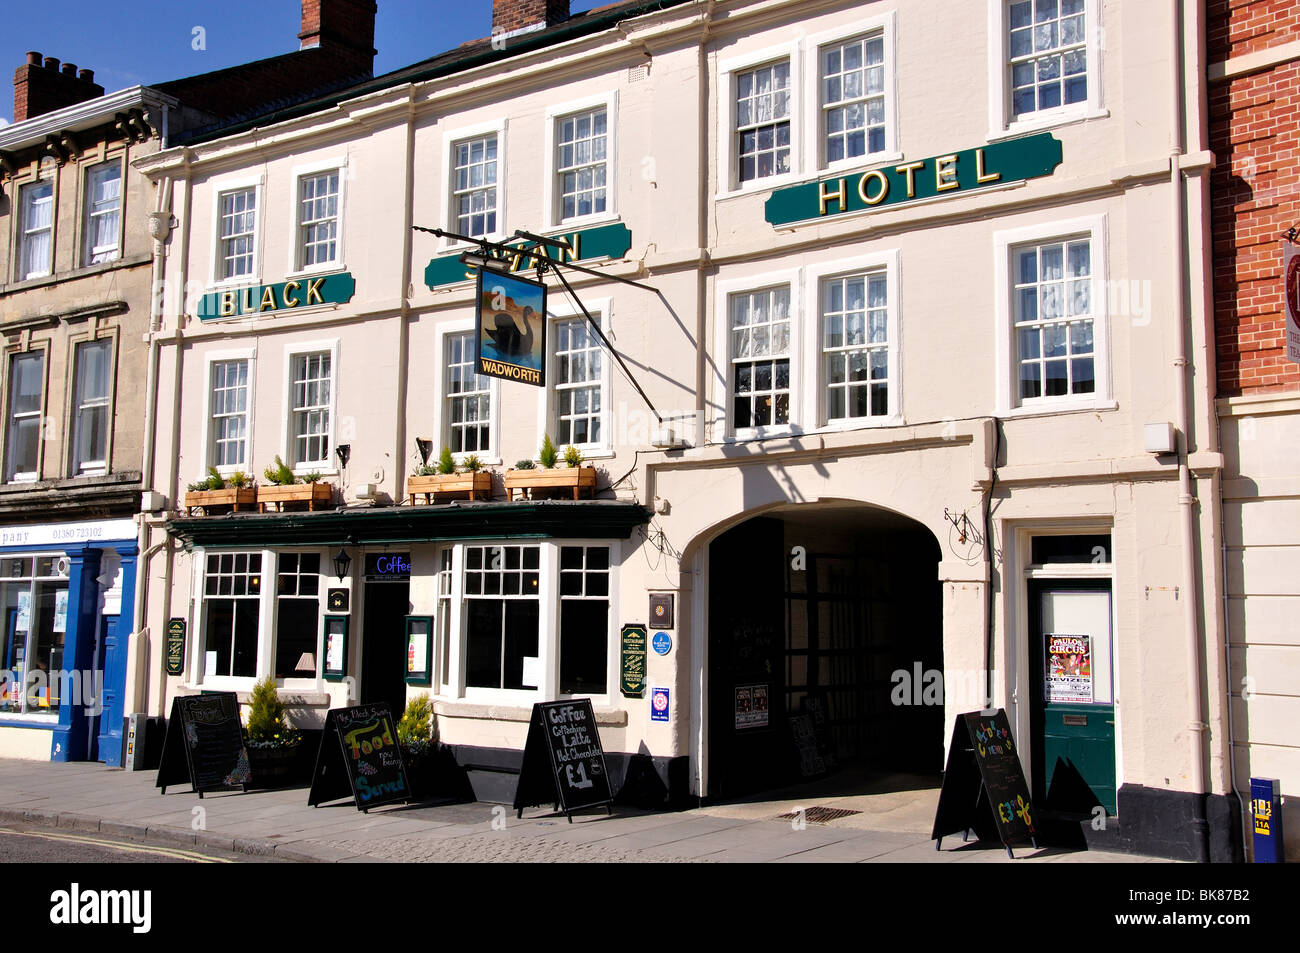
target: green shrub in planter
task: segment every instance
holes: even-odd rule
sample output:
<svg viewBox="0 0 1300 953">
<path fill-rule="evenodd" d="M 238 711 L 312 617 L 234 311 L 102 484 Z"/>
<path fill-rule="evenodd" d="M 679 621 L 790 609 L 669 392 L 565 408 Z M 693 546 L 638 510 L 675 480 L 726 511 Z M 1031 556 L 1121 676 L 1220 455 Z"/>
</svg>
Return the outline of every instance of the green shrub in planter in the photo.
<svg viewBox="0 0 1300 953">
<path fill-rule="evenodd" d="M 301 743 L 301 734 L 290 724 L 285 711 L 285 707 L 278 695 L 274 678 L 269 675 L 256 683 L 251 696 L 246 735 L 248 748 L 274 748 L 295 746 Z"/>
</svg>

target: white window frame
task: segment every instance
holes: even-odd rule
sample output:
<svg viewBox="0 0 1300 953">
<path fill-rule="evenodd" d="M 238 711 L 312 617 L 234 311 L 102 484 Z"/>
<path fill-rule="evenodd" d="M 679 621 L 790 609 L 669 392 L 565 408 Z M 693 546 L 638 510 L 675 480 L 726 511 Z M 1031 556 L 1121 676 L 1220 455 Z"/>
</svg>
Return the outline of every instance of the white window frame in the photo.
<svg viewBox="0 0 1300 953">
<path fill-rule="evenodd" d="M 590 698 L 597 707 L 616 704 L 618 699 L 618 630 L 620 618 L 619 587 L 623 561 L 623 548 L 616 539 L 530 539 L 469 540 L 447 544 L 452 550 L 452 590 L 450 604 L 452 615 L 449 626 L 447 670 L 450 680 L 439 689 L 442 697 L 459 699 L 472 703 L 504 704 L 525 707 L 539 701 L 576 697 Z M 535 689 L 509 689 L 470 687 L 466 685 L 467 649 L 464 572 L 466 546 L 539 545 L 539 624 L 538 649 L 543 683 Z M 559 580 L 560 550 L 562 546 L 605 547 L 609 552 L 609 577 L 606 693 L 601 695 L 560 696 L 559 691 L 560 609 Z"/>
<path fill-rule="evenodd" d="M 348 170 L 347 157 L 338 157 L 294 167 L 292 171 L 292 198 L 289 219 L 291 240 L 286 273 L 290 276 L 345 270 L 344 225 Z M 302 239 L 302 183 L 304 179 L 331 172 L 337 172 L 339 181 L 337 199 L 335 255 L 331 260 L 310 265 L 304 264 L 304 247 Z"/>
<path fill-rule="evenodd" d="M 896 11 L 891 10 L 881 15 L 863 19 L 852 24 L 847 30 L 842 28 L 808 37 L 805 41 L 808 74 L 804 84 L 805 92 L 802 108 L 810 120 L 804 123 L 805 135 L 803 146 L 811 167 L 824 172 L 842 172 L 901 160 L 904 154 L 899 150 L 897 53 L 896 47 L 897 21 Z M 883 151 L 827 162 L 823 123 L 825 110 L 822 98 L 821 62 L 823 47 L 868 37 L 880 33 L 883 40 L 885 89 L 885 145 Z"/>
<path fill-rule="evenodd" d="M 276 593 L 275 588 L 276 550 L 256 547 L 223 547 L 219 549 L 196 548 L 192 566 L 193 575 L 191 592 L 196 596 L 191 602 L 193 616 L 190 621 L 190 631 L 197 633 L 192 645 L 189 687 L 199 687 L 212 690 L 249 691 L 260 677 L 273 669 L 274 659 L 273 623 Z M 254 598 L 216 595 L 208 597 L 206 593 L 207 556 L 227 554 L 259 554 L 261 558 L 259 592 L 256 597 L 259 611 L 255 658 L 255 674 L 251 676 L 227 675 L 208 675 L 205 670 L 205 652 L 207 637 L 206 603 L 209 598 Z M 268 582 L 268 566 L 272 571 Z"/>
<path fill-rule="evenodd" d="M 443 152 L 445 171 L 442 192 L 442 209 L 441 220 L 443 228 L 458 231 L 456 202 L 454 197 L 455 185 L 455 147 L 461 142 L 494 134 L 497 136 L 497 230 L 483 237 L 490 241 L 500 241 L 506 238 L 505 225 L 507 218 L 507 120 L 503 118 L 494 121 L 461 127 L 445 132 L 443 138 Z M 443 238 L 443 249 L 475 247 L 469 243 L 449 238 Z"/>
<path fill-rule="evenodd" d="M 826 432 L 834 432 L 894 426 L 904 424 L 903 403 L 904 398 L 902 317 L 901 252 L 897 248 L 871 254 L 812 265 L 806 269 L 805 298 L 812 328 L 804 336 L 806 366 L 816 369 L 806 375 L 805 401 L 817 429 Z M 822 322 L 822 283 L 824 279 L 859 275 L 870 272 L 884 272 L 887 284 L 887 348 L 888 412 L 883 416 L 830 420 L 825 417 L 825 392 Z"/>
<path fill-rule="evenodd" d="M 548 434 L 558 441 L 557 413 L 557 366 L 553 359 L 558 341 L 557 326 L 560 322 L 582 318 L 582 312 L 566 302 L 561 307 L 548 310 L 547 349 L 548 373 L 544 399 L 539 402 L 536 447 L 541 447 L 544 436 Z M 594 341 L 601 353 L 600 397 L 601 401 L 600 421 L 601 437 L 599 441 L 575 445 L 587 460 L 613 457 L 611 402 L 612 398 L 611 357 L 600 340 L 592 332 Z M 610 333 L 612 313 L 612 298 L 591 299 L 585 302 L 591 315 L 606 334 Z M 563 446 L 557 442 L 556 446 L 563 454 Z"/>
<path fill-rule="evenodd" d="M 617 146 L 618 94 L 616 90 L 604 94 L 571 101 L 547 108 L 545 120 L 545 145 L 547 160 L 544 171 L 543 196 L 547 228 L 584 227 L 618 219 L 617 196 L 618 179 Z M 564 219 L 561 208 L 562 192 L 559 186 L 557 127 L 561 121 L 575 114 L 591 111 L 603 107 L 606 112 L 606 209 L 602 212 Z"/>
<path fill-rule="evenodd" d="M 212 352 L 204 356 L 202 392 L 204 396 L 202 404 L 203 475 L 214 465 L 221 476 L 226 477 L 241 471 L 255 477 L 253 457 L 255 417 L 256 377 L 256 348 Z M 248 365 L 248 394 L 245 432 L 246 436 L 245 461 L 244 465 L 216 465 L 213 443 L 214 436 L 211 405 L 213 364 L 223 362 L 245 360 Z"/>
<path fill-rule="evenodd" d="M 17 236 L 15 262 L 15 281 L 21 281 L 38 279 L 53 275 L 57 220 L 58 182 L 52 177 L 39 177 L 18 187 L 18 214 L 15 218 Z M 25 271 L 24 262 L 31 235 L 42 232 L 49 233 L 49 247 L 45 268 L 29 272 Z M 51 191 L 47 200 L 50 206 L 50 225 L 37 229 L 28 229 L 29 212 L 35 203 L 30 198 L 34 190 L 47 185 Z"/>
<path fill-rule="evenodd" d="M 722 372 L 713 377 L 718 395 L 716 405 L 721 414 L 714 414 L 713 429 L 719 441 L 730 442 L 802 433 L 808 428 L 804 387 L 805 336 L 803 275 L 800 269 L 762 272 L 751 277 L 726 279 L 715 283 L 714 326 L 714 351 L 717 356 L 715 364 Z M 789 424 L 733 429 L 732 364 L 730 322 L 730 300 L 733 295 L 778 287 L 787 286 L 790 299 L 790 403 Z"/>
<path fill-rule="evenodd" d="M 1084 101 L 1035 112 L 1021 119 L 1014 119 L 1011 101 L 1009 15 L 1010 0 L 988 0 L 989 102 L 989 142 L 1082 120 L 1108 117 L 1109 113 L 1105 108 L 1101 88 L 1102 30 L 1100 0 L 1085 0 L 1087 97 Z"/>
<path fill-rule="evenodd" d="M 212 262 L 210 272 L 210 284 L 215 287 L 254 285 L 261 283 L 262 265 L 263 222 L 265 213 L 264 176 L 214 180 L 210 185 L 212 192 Z M 255 202 L 252 269 L 249 274 L 226 278 L 223 274 L 224 267 L 223 244 L 221 233 L 221 196 L 231 193 L 250 190 L 255 193 Z"/>
<path fill-rule="evenodd" d="M 12 350 L 6 352 L 4 407 L 5 411 L 3 443 L 4 449 L 3 464 L 7 483 L 37 482 L 42 471 L 44 454 L 43 422 L 48 395 L 50 350 L 46 347 L 33 347 L 26 350 Z M 36 457 L 36 469 L 31 471 L 17 471 L 12 461 L 13 445 L 13 425 L 16 417 L 13 406 L 14 392 L 14 368 L 18 360 L 39 354 L 41 358 L 41 374 L 40 408 L 34 414 L 38 421 L 38 433 Z M 34 415 L 28 411 L 24 416 L 29 417 Z"/>
<path fill-rule="evenodd" d="M 90 267 L 95 264 L 104 264 L 120 260 L 123 256 L 123 225 L 125 217 L 125 189 L 126 179 L 120 157 L 92 165 L 84 171 L 82 192 L 83 200 L 82 222 L 81 263 L 83 267 Z M 111 256 L 104 261 L 96 263 L 91 261 L 97 251 L 110 251 L 109 246 L 91 246 L 91 237 L 93 233 L 92 221 L 97 215 L 110 214 L 106 212 L 96 212 L 90 186 L 91 178 L 98 173 L 107 171 L 114 167 L 118 170 L 119 193 L 114 211 L 117 216 L 117 225 L 114 244 L 111 248 Z"/>
<path fill-rule="evenodd" d="M 326 476 L 336 476 L 338 472 L 335 455 L 337 428 L 337 394 L 340 377 L 338 372 L 339 344 L 338 338 L 318 341 L 299 342 L 285 348 L 283 379 L 285 383 L 281 438 L 282 459 L 288 463 L 295 476 L 302 476 L 314 472 Z M 329 422 L 327 433 L 329 448 L 325 459 L 313 461 L 298 461 L 294 458 L 293 449 L 296 440 L 293 424 L 293 392 L 294 388 L 293 367 L 296 357 L 326 353 L 330 356 L 330 396 L 328 408 Z"/>
<path fill-rule="evenodd" d="M 116 376 L 116 337 L 104 334 L 95 338 L 83 338 L 72 342 L 69 406 L 68 437 L 68 472 L 70 477 L 101 475 L 107 472 L 112 450 L 113 416 Z M 82 348 L 100 344 L 108 348 L 108 389 L 102 400 L 102 405 L 106 410 L 103 458 L 92 462 L 93 466 L 85 466 L 86 461 L 78 460 L 77 440 L 80 435 L 80 414 L 83 408 L 98 404 L 80 404 L 78 400 L 83 365 L 80 358 Z"/>
<path fill-rule="evenodd" d="M 716 141 L 719 145 L 717 193 L 718 198 L 770 190 L 797 181 L 803 173 L 804 113 L 804 89 L 803 50 L 801 42 L 793 41 L 719 61 L 718 66 L 718 100 L 716 130 Z M 789 172 L 740 183 L 737 158 L 736 103 L 737 78 L 740 74 L 783 61 L 788 61 L 790 76 L 789 106 L 791 167 Z"/>
<path fill-rule="evenodd" d="M 317 676 L 310 678 L 298 678 L 287 676 L 276 679 L 281 687 L 308 690 L 316 689 L 323 680 L 324 619 L 329 613 L 326 602 L 331 570 L 331 555 L 328 549 L 306 548 L 289 548 L 264 551 L 263 564 L 265 569 L 267 555 L 272 556 L 274 569 L 271 587 L 273 594 L 271 616 L 259 630 L 259 679 L 270 673 L 274 677 L 276 656 L 279 646 L 278 613 L 278 578 L 280 574 L 280 559 L 285 555 L 317 554 L 320 558 L 318 592 L 316 597 L 317 607 L 317 629 L 314 652 Z M 269 644 L 266 656 L 266 666 L 262 665 L 263 655 L 261 647 L 263 636 Z M 304 597 L 293 595 L 284 598 L 307 601 Z M 263 589 L 268 588 L 264 570 Z"/>
<path fill-rule="evenodd" d="M 473 318 L 444 323 L 438 327 L 435 333 L 438 375 L 434 413 L 434 432 L 438 435 L 431 459 L 435 458 L 443 446 L 449 446 L 450 426 L 445 360 L 447 337 L 454 334 L 473 333 L 475 329 Z M 500 378 L 489 377 L 489 397 L 491 418 L 489 424 L 489 450 L 476 452 L 479 459 L 485 466 L 501 466 L 500 417 Z M 470 454 L 466 453 L 454 453 L 453 458 L 459 463 Z"/>
<path fill-rule="evenodd" d="M 1051 221 L 993 233 L 994 302 L 996 355 L 995 362 L 995 394 L 999 416 L 1023 416 L 1087 410 L 1112 410 L 1118 406 L 1112 395 L 1110 372 L 1110 319 L 1107 309 L 1107 273 L 1108 247 L 1106 214 L 1100 214 L 1073 219 Z M 1093 281 L 1093 333 L 1095 388 L 1093 394 L 1019 399 L 1018 374 L 1019 355 L 1015 332 L 1011 257 L 1014 247 L 1087 236 L 1090 243 L 1090 264 Z"/>
</svg>

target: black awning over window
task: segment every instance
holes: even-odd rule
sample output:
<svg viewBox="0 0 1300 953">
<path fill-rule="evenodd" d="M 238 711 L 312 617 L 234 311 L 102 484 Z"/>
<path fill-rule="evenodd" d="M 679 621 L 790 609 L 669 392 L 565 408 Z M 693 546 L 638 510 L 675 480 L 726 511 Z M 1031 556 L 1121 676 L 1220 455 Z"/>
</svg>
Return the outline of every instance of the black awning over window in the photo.
<svg viewBox="0 0 1300 953">
<path fill-rule="evenodd" d="M 168 531 L 190 548 L 197 546 L 280 546 L 411 543 L 469 539 L 542 538 L 627 539 L 635 527 L 647 523 L 653 514 L 638 503 L 600 500 L 582 501 L 457 502 L 426 506 L 362 507 L 324 512 L 245 514 L 174 519 L 167 524 Z"/>
</svg>

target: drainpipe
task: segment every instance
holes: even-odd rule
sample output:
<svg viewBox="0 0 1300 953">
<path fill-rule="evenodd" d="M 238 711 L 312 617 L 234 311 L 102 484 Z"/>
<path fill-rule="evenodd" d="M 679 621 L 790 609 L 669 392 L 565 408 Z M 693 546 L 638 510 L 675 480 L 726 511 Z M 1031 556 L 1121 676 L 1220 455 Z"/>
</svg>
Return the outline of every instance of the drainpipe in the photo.
<svg viewBox="0 0 1300 953">
<path fill-rule="evenodd" d="M 1184 152 L 1182 126 L 1183 120 L 1184 80 L 1182 0 L 1170 0 L 1171 17 L 1170 192 L 1174 311 L 1177 327 L 1177 355 L 1175 359 L 1175 424 L 1179 436 L 1178 467 L 1184 590 L 1183 608 L 1186 664 L 1190 682 L 1188 694 L 1189 780 L 1194 794 L 1192 832 L 1198 862 L 1209 862 L 1209 832 L 1206 814 L 1206 777 L 1204 735 L 1208 731 L 1201 691 L 1204 676 L 1200 645 L 1200 628 L 1197 613 L 1201 598 L 1196 573 L 1196 505 L 1188 459 L 1191 446 L 1188 394 L 1193 376 L 1187 356 L 1190 318 L 1185 287 L 1187 272 L 1184 257 L 1188 243 L 1180 160 Z"/>
<path fill-rule="evenodd" d="M 143 494 L 154 490 L 154 472 L 157 386 L 159 373 L 159 331 L 166 285 L 166 243 L 171 233 L 171 177 L 164 177 L 160 184 L 155 210 L 148 214 L 150 235 L 152 242 L 151 290 L 148 331 L 147 369 L 141 481 Z M 139 516 L 137 547 L 139 553 L 134 596 L 134 619 L 137 653 L 149 638 L 149 625 L 146 617 L 151 559 L 163 544 L 150 545 L 151 532 L 147 513 L 142 506 Z M 146 676 L 142 684 L 137 683 L 131 706 L 132 711 L 141 710 L 148 681 Z"/>
<path fill-rule="evenodd" d="M 399 332 L 393 470 L 394 487 L 393 500 L 399 503 L 405 499 L 404 491 L 407 431 L 407 394 L 410 376 L 408 366 L 411 313 L 413 244 L 415 233 L 412 229 L 413 221 L 413 192 L 415 157 L 414 127 L 416 120 L 416 90 L 412 85 L 408 90 L 408 107 L 405 167 L 405 199 L 403 256 L 400 295 Z"/>
</svg>

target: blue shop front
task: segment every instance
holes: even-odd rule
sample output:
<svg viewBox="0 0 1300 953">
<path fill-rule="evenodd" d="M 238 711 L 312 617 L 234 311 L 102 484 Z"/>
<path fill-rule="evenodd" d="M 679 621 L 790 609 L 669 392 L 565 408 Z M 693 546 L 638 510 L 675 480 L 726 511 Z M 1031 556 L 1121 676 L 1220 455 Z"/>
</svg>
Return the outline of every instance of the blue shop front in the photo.
<svg viewBox="0 0 1300 953">
<path fill-rule="evenodd" d="M 137 525 L 131 518 L 94 521 L 5 526 L 0 531 L 0 756 L 59 761 L 100 761 L 112 766 L 121 766 L 125 690 L 136 581 Z"/>
</svg>

